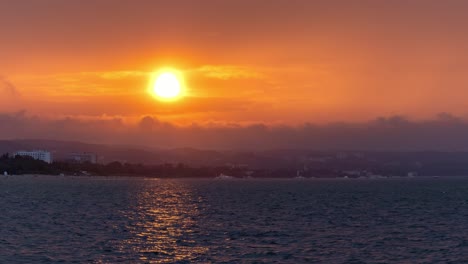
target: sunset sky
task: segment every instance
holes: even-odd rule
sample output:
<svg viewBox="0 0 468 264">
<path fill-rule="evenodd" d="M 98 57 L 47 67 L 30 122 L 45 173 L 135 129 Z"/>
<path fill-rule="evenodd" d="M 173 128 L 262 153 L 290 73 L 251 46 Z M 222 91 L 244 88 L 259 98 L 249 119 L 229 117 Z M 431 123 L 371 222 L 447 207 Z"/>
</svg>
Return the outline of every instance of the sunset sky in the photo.
<svg viewBox="0 0 468 264">
<path fill-rule="evenodd" d="M 109 120 L 131 126 L 144 124 L 144 118 L 177 126 L 248 126 L 254 124 L 269 126 L 301 126 L 307 123 L 322 124 L 341 122 L 367 122 L 382 117 L 402 116 L 416 122 L 435 119 L 441 112 L 463 118 L 468 117 L 468 33 L 467 1 L 402 1 L 378 1 L 240 0 L 226 1 L 206 0 L 136 1 L 99 0 L 95 1 L 53 0 L 0 0 L 0 112 L 6 116 L 20 116 L 29 120 L 101 122 Z M 184 75 L 186 89 L 184 97 L 170 102 L 157 100 L 146 91 L 153 72 L 166 67 L 177 69 Z"/>
</svg>

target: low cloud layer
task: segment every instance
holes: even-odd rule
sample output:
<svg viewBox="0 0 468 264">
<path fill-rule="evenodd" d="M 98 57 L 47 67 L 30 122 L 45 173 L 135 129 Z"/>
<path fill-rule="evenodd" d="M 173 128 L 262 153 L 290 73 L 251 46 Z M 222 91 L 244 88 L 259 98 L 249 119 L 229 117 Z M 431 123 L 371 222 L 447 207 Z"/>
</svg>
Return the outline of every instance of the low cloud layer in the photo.
<svg viewBox="0 0 468 264">
<path fill-rule="evenodd" d="M 155 148 L 191 147 L 207 149 L 247 149 L 256 150 L 286 148 L 294 148 L 324 150 L 438 150 L 444 151 L 461 150 L 468 150 L 468 121 L 446 113 L 440 114 L 431 120 L 423 121 L 411 121 L 401 116 L 383 117 L 364 123 L 336 123 L 325 125 L 304 124 L 299 126 L 271 126 L 263 124 L 257 124 L 245 126 L 239 125 L 213 125 L 209 126 L 193 125 L 184 127 L 161 121 L 154 117 L 147 116 L 142 118 L 137 124 L 128 124 L 118 118 L 111 119 L 85 120 L 69 118 L 49 120 L 36 116 L 31 116 L 24 112 L 0 114 L 0 139 L 19 139 L 26 138 L 67 140 L 97 143 L 141 146 Z"/>
</svg>

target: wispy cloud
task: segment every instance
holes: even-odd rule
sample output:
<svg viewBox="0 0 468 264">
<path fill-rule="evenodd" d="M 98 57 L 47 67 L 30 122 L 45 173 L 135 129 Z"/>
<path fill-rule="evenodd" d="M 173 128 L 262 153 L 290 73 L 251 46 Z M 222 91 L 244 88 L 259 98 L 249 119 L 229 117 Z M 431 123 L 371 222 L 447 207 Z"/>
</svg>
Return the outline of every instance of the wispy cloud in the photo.
<svg viewBox="0 0 468 264">
<path fill-rule="evenodd" d="M 18 96 L 19 94 L 19 93 L 15 85 L 3 76 L 0 76 L 0 89 L 4 91 L 7 95 L 14 96 Z"/>
<path fill-rule="evenodd" d="M 85 72 L 76 72 L 52 74 L 40 75 L 21 75 L 15 76 L 15 80 L 28 89 L 31 96 L 37 96 L 38 93 L 45 97 L 50 96 L 86 96 L 128 94 L 137 91 L 145 89 L 146 82 L 149 72 L 134 70 L 126 70 L 122 71 L 107 71 Z M 33 87 L 36 89 L 31 89 Z"/>
<path fill-rule="evenodd" d="M 107 71 L 85 72 L 78 72 L 62 73 L 46 75 L 27 75 L 17 76 L 21 79 L 30 80 L 55 81 L 67 83 L 80 82 L 85 82 L 91 80 L 118 80 L 136 78 L 141 78 L 149 76 L 151 72 L 132 70 L 123 70 L 121 71 Z"/>
<path fill-rule="evenodd" d="M 83 72 L 79 73 L 79 75 L 84 76 L 92 76 L 99 77 L 103 79 L 121 79 L 132 78 L 145 77 L 149 76 L 152 72 L 140 71 L 132 70 L 128 70 L 126 71 L 117 71 L 97 72 Z"/>
<path fill-rule="evenodd" d="M 206 77 L 226 80 L 231 79 L 261 79 L 265 77 L 265 75 L 251 68 L 242 66 L 230 65 L 205 65 L 201 67 L 194 71 L 200 73 Z"/>
</svg>

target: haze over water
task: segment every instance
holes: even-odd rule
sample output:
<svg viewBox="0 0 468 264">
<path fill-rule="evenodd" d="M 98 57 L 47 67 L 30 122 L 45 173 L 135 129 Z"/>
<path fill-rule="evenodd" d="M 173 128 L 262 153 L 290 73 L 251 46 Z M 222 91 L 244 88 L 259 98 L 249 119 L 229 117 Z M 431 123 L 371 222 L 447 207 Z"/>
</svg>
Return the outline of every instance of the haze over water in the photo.
<svg viewBox="0 0 468 264">
<path fill-rule="evenodd" d="M 123 263 L 223 263 L 244 262 L 275 263 L 442 263 L 467 261 L 468 199 L 467 178 L 425 178 L 370 180 L 239 180 L 227 181 L 205 180 L 153 180 L 121 178 L 53 177 L 16 176 L 0 178 L 0 229 L 2 233 L 0 240 L 0 263 L 54 263 L 58 262 Z"/>
</svg>

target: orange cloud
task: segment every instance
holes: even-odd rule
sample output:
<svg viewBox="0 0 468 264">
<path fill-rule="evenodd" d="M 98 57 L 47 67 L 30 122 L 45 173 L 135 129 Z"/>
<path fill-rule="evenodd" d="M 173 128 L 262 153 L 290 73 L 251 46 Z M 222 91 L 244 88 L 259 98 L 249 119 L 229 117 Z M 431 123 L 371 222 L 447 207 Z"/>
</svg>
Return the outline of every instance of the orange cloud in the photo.
<svg viewBox="0 0 468 264">
<path fill-rule="evenodd" d="M 264 74 L 256 71 L 256 69 L 243 66 L 229 65 L 206 65 L 194 70 L 195 73 L 199 73 L 208 78 L 213 78 L 225 80 L 234 79 L 260 79 L 265 78 Z"/>
</svg>

